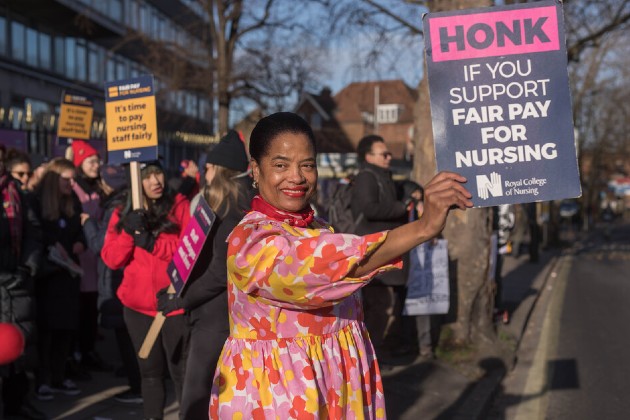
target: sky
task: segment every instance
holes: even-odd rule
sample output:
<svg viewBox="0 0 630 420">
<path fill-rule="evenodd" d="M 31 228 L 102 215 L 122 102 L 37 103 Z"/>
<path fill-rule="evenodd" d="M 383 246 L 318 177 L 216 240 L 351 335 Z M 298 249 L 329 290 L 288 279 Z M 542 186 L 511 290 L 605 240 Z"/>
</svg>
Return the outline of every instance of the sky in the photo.
<svg viewBox="0 0 630 420">
<path fill-rule="evenodd" d="M 365 39 L 361 40 L 349 40 L 332 48 L 330 52 L 330 63 L 334 63 L 331 69 L 330 79 L 322 85 L 327 85 L 332 89 L 333 95 L 352 82 L 365 81 L 402 79 L 411 87 L 415 87 L 421 79 L 422 73 L 423 46 L 421 38 L 417 37 L 411 46 L 405 45 L 401 41 L 398 46 L 384 52 L 379 61 L 372 69 L 362 65 L 361 51 L 365 51 L 368 47 L 362 48 L 364 44 L 371 41 Z"/>
</svg>

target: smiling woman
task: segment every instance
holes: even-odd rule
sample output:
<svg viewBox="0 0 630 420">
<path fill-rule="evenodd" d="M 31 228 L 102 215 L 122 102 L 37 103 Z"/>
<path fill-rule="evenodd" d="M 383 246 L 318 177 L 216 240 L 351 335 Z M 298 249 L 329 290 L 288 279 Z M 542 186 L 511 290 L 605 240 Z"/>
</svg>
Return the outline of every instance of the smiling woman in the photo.
<svg viewBox="0 0 630 420">
<path fill-rule="evenodd" d="M 315 217 L 309 202 L 316 192 L 317 178 L 315 142 L 311 128 L 301 117 L 292 113 L 277 113 L 264 118 L 254 128 L 250 141 L 251 166 L 259 194 L 252 200 L 252 212 L 248 213 L 228 237 L 227 265 L 230 336 L 226 342 L 215 374 L 209 414 L 211 418 L 364 418 L 377 419 L 386 417 L 381 377 L 373 348 L 363 323 L 360 289 L 380 272 L 401 267 L 399 256 L 413 247 L 437 235 L 444 225 L 450 206 L 464 208 L 472 206 L 469 193 L 459 184 L 466 179 L 451 173 L 441 173 L 426 187 L 424 215 L 422 219 L 391 231 L 379 232 L 364 236 L 336 234 L 324 220 Z"/>
</svg>

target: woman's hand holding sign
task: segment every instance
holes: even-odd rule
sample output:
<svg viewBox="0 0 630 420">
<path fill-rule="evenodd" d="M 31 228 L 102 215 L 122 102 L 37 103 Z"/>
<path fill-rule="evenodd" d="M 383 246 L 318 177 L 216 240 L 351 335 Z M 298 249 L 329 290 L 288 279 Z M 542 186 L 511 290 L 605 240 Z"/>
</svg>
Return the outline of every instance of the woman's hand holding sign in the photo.
<svg viewBox="0 0 630 420">
<path fill-rule="evenodd" d="M 449 211 L 453 208 L 465 209 L 474 206 L 471 200 L 472 195 L 462 184 L 467 181 L 465 177 L 452 172 L 440 172 L 426 185 L 423 209 L 424 211 L 423 216 L 419 219 L 420 231 L 430 238 L 438 235 L 444 228 Z"/>
</svg>

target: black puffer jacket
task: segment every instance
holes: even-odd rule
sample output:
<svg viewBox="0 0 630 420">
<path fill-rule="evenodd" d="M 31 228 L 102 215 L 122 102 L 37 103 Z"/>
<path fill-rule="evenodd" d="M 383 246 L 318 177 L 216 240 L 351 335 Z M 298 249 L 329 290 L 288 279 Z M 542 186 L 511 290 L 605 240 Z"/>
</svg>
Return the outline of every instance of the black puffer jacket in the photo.
<svg viewBox="0 0 630 420">
<path fill-rule="evenodd" d="M 395 228 L 407 222 L 408 216 L 405 203 L 399 200 L 397 196 L 397 187 L 392 178 L 390 171 L 365 162 L 355 178 L 352 193 L 352 212 L 356 221 L 362 215 L 362 221 L 357 230 L 357 234 L 364 235 Z M 394 270 L 379 275 L 376 284 L 379 280 L 385 284 L 393 286 L 406 284 L 406 277 L 403 270 Z"/>
<path fill-rule="evenodd" d="M 21 194 L 21 200 L 23 220 L 22 227 L 22 246 L 20 258 L 16 259 L 11 250 L 11 236 L 5 207 L 1 205 L 0 212 L 0 322 L 6 322 L 16 324 L 24 335 L 26 342 L 24 356 L 19 363 L 26 362 L 28 367 L 32 367 L 36 358 L 36 349 L 34 289 L 33 277 L 39 268 L 42 251 L 42 233 L 39 221 L 27 196 Z"/>
<path fill-rule="evenodd" d="M 69 271 L 49 260 L 49 254 L 48 249 L 58 243 L 63 247 L 70 258 L 78 264 L 78 257 L 73 252 L 74 243 L 81 243 L 85 245 L 85 239 L 82 230 L 80 216 L 82 209 L 81 204 L 76 194 L 72 193 L 73 213 L 70 217 L 63 215 L 56 220 L 45 220 L 42 216 L 42 208 L 41 195 L 34 201 L 36 213 L 40 218 L 42 229 L 42 239 L 45 255 L 42 259 L 42 266 L 35 280 L 37 300 L 37 309 L 38 325 L 53 329 L 67 329 L 74 330 L 79 327 L 79 312 L 80 278 L 72 275 Z"/>
<path fill-rule="evenodd" d="M 112 270 L 106 266 L 99 255 L 97 264 L 98 283 L 98 305 L 100 325 L 106 328 L 112 329 L 125 327 L 123 316 L 123 305 L 115 294 L 122 281 L 123 275 L 123 270 Z M 103 219 L 99 221 L 91 218 L 86 221 L 83 227 L 84 233 L 88 247 L 91 251 L 98 255 L 102 249 L 110 220 L 115 208 L 126 202 L 126 196 L 124 192 L 114 193 L 105 199 L 102 205 L 104 209 Z"/>
<path fill-rule="evenodd" d="M 232 209 L 225 215 L 222 206 L 218 211 L 217 217 L 199 257 L 197 261 L 203 261 L 203 264 L 196 264 L 192 271 L 188 282 L 182 296 L 186 310 L 190 312 L 192 323 L 199 322 L 203 323 L 203 329 L 228 333 L 227 278 L 227 237 L 249 209 L 253 193 L 243 179 L 237 207 Z M 191 210 L 195 207 L 198 195 L 191 204 Z"/>
</svg>

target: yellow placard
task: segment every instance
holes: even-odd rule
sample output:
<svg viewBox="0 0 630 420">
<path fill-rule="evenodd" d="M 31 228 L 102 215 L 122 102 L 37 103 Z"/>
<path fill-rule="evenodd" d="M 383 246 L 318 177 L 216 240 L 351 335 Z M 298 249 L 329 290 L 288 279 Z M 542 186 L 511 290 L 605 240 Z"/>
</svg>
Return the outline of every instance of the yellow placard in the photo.
<svg viewBox="0 0 630 420">
<path fill-rule="evenodd" d="M 65 138 L 88 139 L 90 138 L 91 127 L 93 114 L 93 109 L 90 107 L 74 105 L 62 103 L 61 106 L 58 127 L 58 137 Z"/>
<path fill-rule="evenodd" d="M 107 137 L 107 147 L 108 151 L 157 146 L 157 131 L 155 98 L 153 95 L 125 100 L 120 100 L 106 103 Z"/>
</svg>

